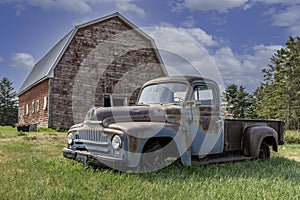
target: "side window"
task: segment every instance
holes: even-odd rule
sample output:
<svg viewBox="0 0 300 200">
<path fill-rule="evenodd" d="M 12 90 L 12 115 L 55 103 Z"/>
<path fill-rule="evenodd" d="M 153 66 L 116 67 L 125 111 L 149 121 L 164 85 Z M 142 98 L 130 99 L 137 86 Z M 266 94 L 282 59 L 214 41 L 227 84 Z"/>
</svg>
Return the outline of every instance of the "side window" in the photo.
<svg viewBox="0 0 300 200">
<path fill-rule="evenodd" d="M 39 108 L 40 104 L 38 99 L 36 102 L 36 112 L 39 112 Z"/>
<path fill-rule="evenodd" d="M 206 86 L 198 86 L 195 88 L 194 89 L 194 94 L 193 92 L 192 100 L 195 100 L 197 104 L 197 105 L 204 106 L 213 106 L 215 105 L 215 101 L 214 96 L 213 89 L 210 88 L 205 85 Z"/>
<path fill-rule="evenodd" d="M 25 106 L 22 106 L 22 116 L 26 115 L 25 114 Z"/>
<path fill-rule="evenodd" d="M 34 101 L 32 101 L 32 105 L 31 108 L 33 114 L 35 110 L 34 104 Z"/>
<path fill-rule="evenodd" d="M 47 96 L 44 97 L 43 110 L 45 110 L 47 109 Z"/>
<path fill-rule="evenodd" d="M 29 115 L 29 107 L 27 103 L 26 106 L 26 115 Z"/>
</svg>

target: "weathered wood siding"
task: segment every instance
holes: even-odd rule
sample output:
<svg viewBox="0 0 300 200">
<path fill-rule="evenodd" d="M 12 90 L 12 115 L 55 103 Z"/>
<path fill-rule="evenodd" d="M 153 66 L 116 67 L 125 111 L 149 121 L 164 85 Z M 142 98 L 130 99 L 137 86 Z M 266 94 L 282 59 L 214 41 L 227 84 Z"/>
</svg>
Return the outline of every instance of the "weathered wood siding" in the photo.
<svg viewBox="0 0 300 200">
<path fill-rule="evenodd" d="M 127 31 L 133 29 L 117 17 L 115 17 L 79 29 L 56 67 L 54 73 L 54 77 L 51 82 L 50 109 L 50 127 L 68 128 L 75 123 L 81 122 L 89 108 L 93 106 L 103 106 L 103 100 L 104 94 L 113 94 L 124 95 L 128 97 L 129 104 L 133 104 L 137 98 L 137 94 L 141 86 L 147 81 L 154 78 L 165 76 L 164 66 L 161 65 L 149 40 L 136 31 Z"/>
</svg>

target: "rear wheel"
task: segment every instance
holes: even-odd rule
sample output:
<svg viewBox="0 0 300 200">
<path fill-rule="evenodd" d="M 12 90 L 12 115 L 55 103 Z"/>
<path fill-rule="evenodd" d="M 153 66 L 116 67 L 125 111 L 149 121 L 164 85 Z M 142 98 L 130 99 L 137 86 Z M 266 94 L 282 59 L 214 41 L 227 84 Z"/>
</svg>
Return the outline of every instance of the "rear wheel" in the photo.
<svg viewBox="0 0 300 200">
<path fill-rule="evenodd" d="M 270 148 L 268 144 L 266 143 L 268 142 L 263 141 L 261 144 L 259 152 L 259 159 L 264 160 L 266 160 L 270 158 Z"/>
</svg>

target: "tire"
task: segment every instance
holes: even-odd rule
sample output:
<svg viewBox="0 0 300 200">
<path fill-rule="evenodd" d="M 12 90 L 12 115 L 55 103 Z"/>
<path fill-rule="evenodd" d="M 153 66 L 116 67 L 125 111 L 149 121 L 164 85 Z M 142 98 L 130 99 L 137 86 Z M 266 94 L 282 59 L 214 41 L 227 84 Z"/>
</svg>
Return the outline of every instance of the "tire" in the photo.
<svg viewBox="0 0 300 200">
<path fill-rule="evenodd" d="M 180 159 L 176 144 L 174 140 L 173 139 L 170 143 L 163 145 L 161 144 L 157 141 L 155 141 L 146 145 L 140 158 L 140 162 L 138 166 L 138 171 L 139 173 L 144 172 L 149 172 L 158 170 L 168 166 Z"/>
<path fill-rule="evenodd" d="M 264 160 L 268 160 L 270 157 L 270 148 L 268 144 L 266 143 L 268 142 L 263 141 L 260 146 L 259 155 L 259 159 Z"/>
<path fill-rule="evenodd" d="M 139 170 L 141 172 L 147 172 L 154 171 L 161 168 L 161 164 L 163 161 L 163 154 L 161 148 L 162 148 L 160 144 L 156 143 L 152 144 L 151 144 L 147 147 L 146 148 L 142 154 L 140 159 Z"/>
</svg>

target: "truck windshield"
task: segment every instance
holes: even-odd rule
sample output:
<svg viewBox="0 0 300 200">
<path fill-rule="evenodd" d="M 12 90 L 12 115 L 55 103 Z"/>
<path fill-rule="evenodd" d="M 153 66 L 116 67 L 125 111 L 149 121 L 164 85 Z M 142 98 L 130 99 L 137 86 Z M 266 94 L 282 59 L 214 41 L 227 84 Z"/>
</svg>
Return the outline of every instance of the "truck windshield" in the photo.
<svg viewBox="0 0 300 200">
<path fill-rule="evenodd" d="M 145 87 L 142 91 L 139 98 L 138 105 L 145 104 L 153 104 L 157 103 L 164 104 L 179 104 L 183 102 L 188 88 L 186 84 L 182 83 L 178 83 L 174 82 L 175 83 L 162 83 L 150 85 Z"/>
</svg>

